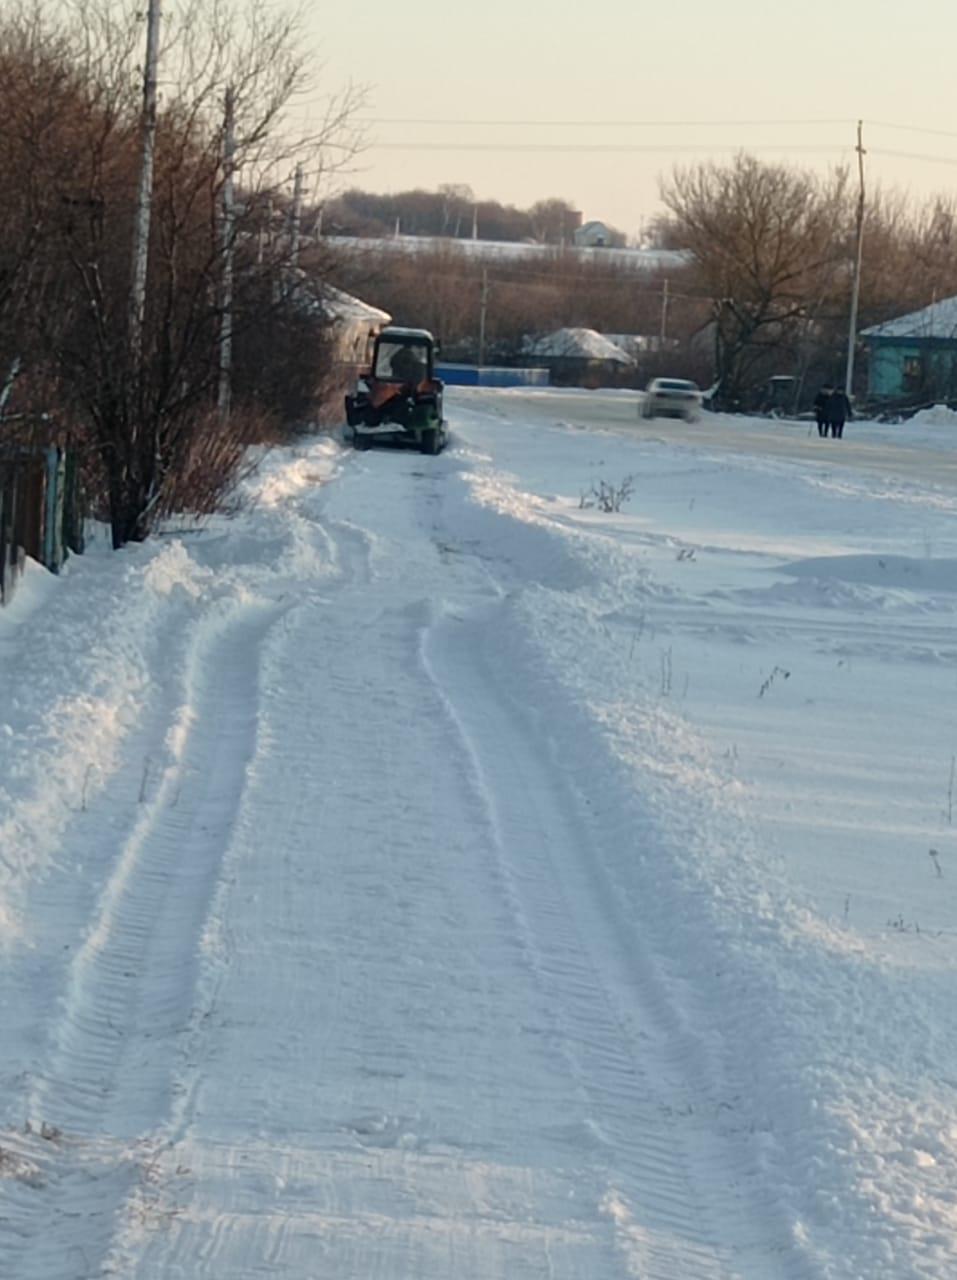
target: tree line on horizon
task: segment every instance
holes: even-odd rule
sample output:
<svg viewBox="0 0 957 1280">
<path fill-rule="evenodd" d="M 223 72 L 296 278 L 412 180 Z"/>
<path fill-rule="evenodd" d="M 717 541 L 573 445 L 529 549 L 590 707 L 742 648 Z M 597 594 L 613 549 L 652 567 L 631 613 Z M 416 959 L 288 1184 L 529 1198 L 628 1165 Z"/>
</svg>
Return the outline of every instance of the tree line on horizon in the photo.
<svg viewBox="0 0 957 1280">
<path fill-rule="evenodd" d="M 441 184 L 433 191 L 417 188 L 384 195 L 352 187 L 325 202 L 322 211 L 322 226 L 324 234 L 368 238 L 385 238 L 396 234 L 461 239 L 479 238 L 485 240 L 558 246 L 571 244 L 575 229 L 581 225 L 582 214 L 566 199 L 553 196 L 536 201 L 526 209 L 489 199 L 477 199 L 471 187 L 463 184 Z M 613 247 L 625 247 L 627 238 L 624 232 L 609 226 L 609 244 Z"/>
<path fill-rule="evenodd" d="M 559 253 L 534 260 L 486 260 L 457 250 L 453 241 L 429 254 L 343 252 L 335 268 L 337 281 L 391 311 L 397 322 L 434 328 L 451 358 L 476 359 L 480 316 L 485 312 L 486 357 L 508 364 L 522 363 L 527 340 L 563 327 L 588 327 L 603 333 L 638 335 L 644 339 L 637 367 L 615 380 L 638 385 L 662 373 L 681 374 L 718 386 L 716 402 L 727 409 L 758 408 L 772 375 L 794 378 L 794 409 L 807 404 L 821 382 L 843 383 L 856 241 L 856 186 L 845 168 L 823 175 L 741 154 L 724 164 L 707 162 L 675 170 L 660 183 L 662 210 L 647 228 L 652 246 L 685 251 L 686 266 L 638 270 L 610 258 L 605 262 Z M 896 191 L 870 191 L 865 207 L 858 330 L 957 294 L 957 195 L 946 192 L 918 205 Z M 866 371 L 858 361 L 855 390 L 862 392 Z"/>
</svg>

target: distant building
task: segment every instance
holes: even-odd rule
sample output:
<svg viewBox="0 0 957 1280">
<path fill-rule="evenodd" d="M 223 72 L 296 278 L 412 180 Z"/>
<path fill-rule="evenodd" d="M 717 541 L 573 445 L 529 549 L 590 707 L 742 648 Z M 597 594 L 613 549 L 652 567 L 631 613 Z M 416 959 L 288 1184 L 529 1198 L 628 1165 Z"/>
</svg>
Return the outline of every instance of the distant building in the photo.
<svg viewBox="0 0 957 1280">
<path fill-rule="evenodd" d="M 555 385 L 596 387 L 615 384 L 620 381 L 623 373 L 632 369 L 634 362 L 625 351 L 595 330 L 584 328 L 564 328 L 542 337 L 526 339 L 522 353 L 549 370 L 550 381 Z"/>
<path fill-rule="evenodd" d="M 389 313 L 330 285 L 323 285 L 319 305 L 335 331 L 336 362 L 351 372 L 368 364 L 371 357 L 372 345 L 379 330 L 389 324 L 392 318 Z"/>
<path fill-rule="evenodd" d="M 920 310 L 863 330 L 860 335 L 868 350 L 868 392 L 869 396 L 912 402 L 957 399 L 957 297 L 951 297 L 932 304 Z"/>
<path fill-rule="evenodd" d="M 617 346 L 636 363 L 645 355 L 678 350 L 682 343 L 676 338 L 663 338 L 658 334 L 606 333 L 603 336 Z"/>
<path fill-rule="evenodd" d="M 606 224 L 600 221 L 591 220 L 585 223 L 573 232 L 573 241 L 575 246 L 585 248 L 606 248 L 611 246 L 613 237 L 611 231 Z"/>
</svg>

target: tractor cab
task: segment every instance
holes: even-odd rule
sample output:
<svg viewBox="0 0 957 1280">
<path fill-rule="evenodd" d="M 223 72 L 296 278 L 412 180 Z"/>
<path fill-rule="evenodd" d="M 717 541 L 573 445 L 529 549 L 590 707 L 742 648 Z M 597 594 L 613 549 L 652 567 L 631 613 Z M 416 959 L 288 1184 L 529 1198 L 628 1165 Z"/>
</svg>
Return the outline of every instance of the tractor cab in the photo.
<svg viewBox="0 0 957 1280">
<path fill-rule="evenodd" d="M 434 359 L 437 343 L 427 330 L 390 327 L 381 331 L 376 338 L 370 369 L 359 378 L 355 391 L 345 399 L 347 421 L 355 448 L 365 449 L 376 443 L 413 445 L 426 453 L 438 453 L 447 441 L 448 433 L 442 410 L 443 383 L 434 374 Z"/>
<path fill-rule="evenodd" d="M 379 381 L 416 386 L 433 378 L 434 339 L 428 331 L 412 329 L 387 328 L 376 337 L 372 367 L 372 377 Z"/>
</svg>

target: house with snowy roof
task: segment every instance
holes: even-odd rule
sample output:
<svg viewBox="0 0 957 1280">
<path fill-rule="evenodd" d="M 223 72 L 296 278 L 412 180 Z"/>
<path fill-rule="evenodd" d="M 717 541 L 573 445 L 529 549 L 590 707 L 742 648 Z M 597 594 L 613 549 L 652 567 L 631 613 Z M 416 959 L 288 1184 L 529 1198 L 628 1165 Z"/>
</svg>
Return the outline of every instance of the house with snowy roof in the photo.
<svg viewBox="0 0 957 1280">
<path fill-rule="evenodd" d="M 868 348 L 868 395 L 875 397 L 913 402 L 957 399 L 957 296 L 932 303 L 922 309 L 865 329 L 859 335 Z"/>
<path fill-rule="evenodd" d="M 578 385 L 595 387 L 614 384 L 619 380 L 622 372 L 632 368 L 634 364 L 632 357 L 614 342 L 593 329 L 570 327 L 536 338 L 526 338 L 523 348 L 523 354 L 549 370 L 550 382 L 556 385 Z"/>
<path fill-rule="evenodd" d="M 329 284 L 323 283 L 318 304 L 334 331 L 336 358 L 339 363 L 358 368 L 368 363 L 371 356 L 372 343 L 377 333 L 392 321 L 390 313 Z"/>
</svg>

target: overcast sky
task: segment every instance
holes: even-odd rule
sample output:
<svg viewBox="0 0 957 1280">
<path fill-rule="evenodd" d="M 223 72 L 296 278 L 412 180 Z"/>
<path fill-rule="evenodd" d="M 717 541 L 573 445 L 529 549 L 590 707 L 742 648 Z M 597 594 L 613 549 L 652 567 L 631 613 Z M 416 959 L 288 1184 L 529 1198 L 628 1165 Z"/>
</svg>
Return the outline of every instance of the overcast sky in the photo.
<svg viewBox="0 0 957 1280">
<path fill-rule="evenodd" d="M 605 0 L 601 4 L 488 0 L 473 6 L 446 0 L 366 0 L 357 4 L 314 5 L 306 21 L 324 67 L 321 84 L 331 89 L 350 81 L 368 86 L 368 144 L 348 182 L 378 191 L 466 182 L 478 197 L 525 205 L 552 194 L 568 198 L 589 218 L 608 220 L 632 235 L 660 208 L 657 178 L 675 165 L 728 157 L 738 149 L 820 171 L 854 158 L 856 120 L 863 118 L 868 178 L 923 198 L 957 189 L 957 116 L 954 91 L 957 6 L 953 0 L 926 0 L 918 6 L 883 0 L 812 0 L 786 5 L 770 0 Z"/>
</svg>

